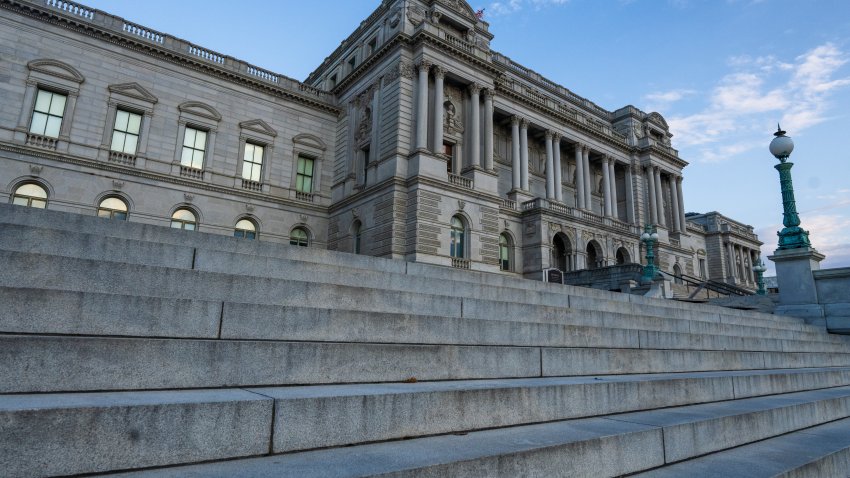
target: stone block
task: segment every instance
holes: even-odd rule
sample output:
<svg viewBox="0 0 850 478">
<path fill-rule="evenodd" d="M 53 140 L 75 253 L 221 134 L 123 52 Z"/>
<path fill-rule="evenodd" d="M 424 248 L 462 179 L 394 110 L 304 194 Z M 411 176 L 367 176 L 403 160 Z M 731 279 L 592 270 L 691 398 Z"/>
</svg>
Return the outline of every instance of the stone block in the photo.
<svg viewBox="0 0 850 478">
<path fill-rule="evenodd" d="M 544 348 L 542 352 L 542 376 L 595 375 L 645 373 L 759 369 L 764 368 L 763 354 L 759 352 L 667 350 L 596 349 Z"/>
<path fill-rule="evenodd" d="M 0 396 L 0 468 L 6 477 L 32 477 L 90 473 L 259 455 L 267 453 L 271 436 L 272 400 L 243 390 L 203 390 L 199 391 L 28 395 Z"/>
<path fill-rule="evenodd" d="M 475 347 L 463 346 L 367 344 L 216 340 L 96 338 L 0 335 L 0 393 L 60 392 L 65 391 L 224 387 L 365 382 L 388 382 L 401 381 L 414 377 L 418 380 L 439 380 L 538 376 L 540 372 L 540 349 L 525 347 Z"/>
</svg>

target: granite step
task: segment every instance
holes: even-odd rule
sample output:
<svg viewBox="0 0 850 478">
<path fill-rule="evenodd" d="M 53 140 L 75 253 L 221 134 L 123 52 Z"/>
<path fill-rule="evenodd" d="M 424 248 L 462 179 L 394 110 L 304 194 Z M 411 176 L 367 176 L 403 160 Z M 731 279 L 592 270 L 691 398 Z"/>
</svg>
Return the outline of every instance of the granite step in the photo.
<svg viewBox="0 0 850 478">
<path fill-rule="evenodd" d="M 799 319 L 725 308 L 701 304 L 690 304 L 666 301 L 585 288 L 542 283 L 535 281 L 522 280 L 500 274 L 460 270 L 427 264 L 406 262 L 311 248 L 304 248 L 260 241 L 248 241 L 219 235 L 178 231 L 163 226 L 119 221 L 106 221 L 100 218 L 54 211 L 33 210 L 0 204 L 0 223 L 64 232 L 71 232 L 101 238 L 115 238 L 177 246 L 184 261 L 186 248 L 193 248 L 199 251 L 229 252 L 244 256 L 276 258 L 355 269 L 404 274 L 422 277 L 473 283 L 477 286 L 484 285 L 531 291 L 541 291 L 599 299 L 607 299 L 666 309 L 668 314 L 697 312 L 716 314 L 720 313 L 731 318 L 768 320 L 773 322 L 802 323 Z M 39 240 L 48 250 L 61 251 L 63 244 L 62 234 L 43 234 Z M 21 249 L 12 236 L 11 247 L 15 250 Z M 86 241 L 97 240 L 90 236 Z"/>
<path fill-rule="evenodd" d="M 850 419 L 845 418 L 758 442 L 684 461 L 632 476 L 639 478 L 679 478 L 683 476 L 706 478 L 763 478 L 846 477 L 850 472 Z"/>
<path fill-rule="evenodd" d="M 149 392 L 72 393 L 0 396 L 0 447 L 16 458 L 13 463 L 0 463 L 13 476 L 32 476 L 35 469 L 44 475 L 86 473 L 252 456 L 425 436 L 531 424 L 677 406 L 796 391 L 802 387 L 823 388 L 850 384 L 850 368 L 838 370 L 823 369 L 574 378 L 495 380 L 391 384 Z M 88 430 L 86 440 L 80 440 L 77 433 L 83 423 Z M 203 432 L 203 438 L 192 437 Z"/>
<path fill-rule="evenodd" d="M 215 340 L 20 335 L 0 335 L 0 393 L 18 393 L 267 386 L 313 384 L 395 382 L 413 378 L 419 381 L 629 374 L 850 366 L 850 353 L 725 351 L 601 348 L 522 347 L 489 345 L 429 345 L 251 340 Z"/>
<path fill-rule="evenodd" d="M 571 303 L 581 302 L 581 297 L 559 296 L 565 304 L 560 307 L 433 294 L 427 287 L 428 295 L 418 291 L 402 292 L 377 288 L 347 286 L 283 279 L 274 279 L 82 259 L 38 254 L 0 251 L 0 260 L 9 265 L 0 272 L 0 286 L 149 296 L 276 305 L 314 306 L 318 304 L 336 304 L 340 308 L 381 312 L 405 313 L 411 311 L 428 310 L 430 314 L 450 317 L 491 318 L 566 323 L 593 326 L 599 325 L 593 315 L 618 312 L 623 319 L 621 327 L 636 328 L 647 327 L 642 320 L 653 312 L 618 311 L 612 306 L 613 311 L 604 311 L 605 301 L 585 302 L 570 308 Z M 830 336 L 822 331 L 814 332 L 798 325 L 777 323 L 768 328 L 777 330 L 766 335 L 754 330 L 760 337 L 789 339 L 798 338 L 849 344 L 847 337 Z M 718 322 L 725 317 L 697 315 L 689 321 L 681 318 L 648 321 L 664 325 L 664 331 L 692 332 L 691 321 Z M 712 333 L 711 326 L 703 326 L 698 332 Z M 604 310 L 594 310 L 594 303 Z M 746 331 L 733 329 L 735 334 Z"/>
<path fill-rule="evenodd" d="M 352 477 L 375 476 L 411 477 L 434 476 L 492 477 L 525 476 L 617 476 L 653 469 L 670 463 L 751 443 L 850 417 L 850 387 L 835 388 L 589 418 L 411 439 L 204 464 L 140 471 L 109 476 L 144 477 L 185 477 L 190 476 L 223 477 L 237 476 L 244 477 L 274 476 L 283 477 Z"/>
<path fill-rule="evenodd" d="M 308 341 L 413 344 L 486 345 L 723 350 L 807 352 L 850 352 L 848 344 L 810 340 L 768 338 L 765 330 L 753 332 L 753 336 L 698 334 L 619 328 L 604 325 L 594 326 L 502 320 L 476 320 L 467 318 L 286 306 L 276 306 L 98 293 L 0 287 L 0 302 L 5 306 L 0 312 L 0 334 L 44 334 L 139 337 Z"/>
</svg>

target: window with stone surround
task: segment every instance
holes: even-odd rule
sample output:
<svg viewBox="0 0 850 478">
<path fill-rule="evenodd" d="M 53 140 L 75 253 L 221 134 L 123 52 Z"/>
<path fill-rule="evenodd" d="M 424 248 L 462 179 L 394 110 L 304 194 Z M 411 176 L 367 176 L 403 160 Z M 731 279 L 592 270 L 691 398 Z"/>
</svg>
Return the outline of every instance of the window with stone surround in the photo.
<svg viewBox="0 0 850 478">
<path fill-rule="evenodd" d="M 242 178 L 248 180 L 256 182 L 262 182 L 262 171 L 264 151 L 264 147 L 260 145 L 249 142 L 245 142 L 242 168 Z"/>
<path fill-rule="evenodd" d="M 360 254 L 362 245 L 362 224 L 360 220 L 355 220 L 351 228 L 352 235 L 353 241 L 353 245 L 352 252 L 355 254 Z"/>
<path fill-rule="evenodd" d="M 290 245 L 306 247 L 309 245 L 309 234 L 304 228 L 300 227 L 296 227 L 291 231 L 290 236 Z"/>
<path fill-rule="evenodd" d="M 513 245 L 510 236 L 506 233 L 501 233 L 499 239 L 499 258 L 500 270 L 507 271 L 513 271 Z"/>
<path fill-rule="evenodd" d="M 121 109 L 117 109 L 116 113 L 112 136 L 111 150 L 135 156 L 138 146 L 142 120 L 142 115 Z"/>
<path fill-rule="evenodd" d="M 257 235 L 257 226 L 251 219 L 243 218 L 236 222 L 234 233 L 234 237 L 248 239 L 256 239 Z"/>
<path fill-rule="evenodd" d="M 314 159 L 303 155 L 299 155 L 298 160 L 296 176 L 296 182 L 295 187 L 297 191 L 305 193 L 311 193 L 313 189 Z"/>
<path fill-rule="evenodd" d="M 28 182 L 17 187 L 12 195 L 12 204 L 42 209 L 46 208 L 48 195 L 46 189 L 37 183 Z"/>
<path fill-rule="evenodd" d="M 180 162 L 181 166 L 187 167 L 199 170 L 203 169 L 207 140 L 207 132 L 194 127 L 186 126 L 185 131 Z"/>
<path fill-rule="evenodd" d="M 458 216 L 454 216 L 451 220 L 450 243 L 450 257 L 461 259 L 465 258 L 465 249 L 466 227 L 462 218 Z"/>
<path fill-rule="evenodd" d="M 110 196 L 103 199 L 98 205 L 97 216 L 103 218 L 122 220 L 126 220 L 128 216 L 128 204 L 122 199 L 114 196 Z"/>
<path fill-rule="evenodd" d="M 171 228 L 187 230 L 193 231 L 197 229 L 197 215 L 192 211 L 185 208 L 179 208 L 172 214 L 171 223 Z"/>
<path fill-rule="evenodd" d="M 53 138 L 58 138 L 60 131 L 67 100 L 67 96 L 62 94 L 42 89 L 38 89 L 30 126 L 30 133 L 41 135 Z"/>
</svg>

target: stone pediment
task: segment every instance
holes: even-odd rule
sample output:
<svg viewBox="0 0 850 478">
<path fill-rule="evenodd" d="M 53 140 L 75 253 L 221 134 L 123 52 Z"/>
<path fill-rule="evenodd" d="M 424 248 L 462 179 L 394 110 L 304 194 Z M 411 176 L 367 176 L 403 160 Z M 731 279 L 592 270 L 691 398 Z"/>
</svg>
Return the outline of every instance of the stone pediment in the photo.
<svg viewBox="0 0 850 478">
<path fill-rule="evenodd" d="M 138 83 L 132 82 L 130 83 L 117 84 L 108 86 L 109 91 L 112 93 L 119 94 L 148 102 L 154 104 L 158 102 L 158 98 L 156 97 Z"/>
<path fill-rule="evenodd" d="M 477 16 L 475 15 L 475 11 L 466 1 L 462 0 L 434 0 L 438 3 L 445 6 L 449 9 L 461 15 L 474 21 L 478 20 Z"/>
<path fill-rule="evenodd" d="M 32 71 L 72 81 L 80 84 L 86 80 L 79 71 L 67 64 L 57 60 L 49 59 L 40 59 L 31 61 L 27 64 L 28 68 Z"/>
<path fill-rule="evenodd" d="M 220 121 L 222 117 L 220 113 L 212 107 L 203 103 L 195 101 L 188 101 L 178 105 L 178 109 L 182 112 L 192 114 L 209 119 L 212 119 L 216 121 Z"/>
<path fill-rule="evenodd" d="M 323 151 L 327 149 L 327 145 L 318 137 L 307 133 L 304 133 L 297 135 L 292 139 L 293 143 L 318 149 Z"/>
<path fill-rule="evenodd" d="M 653 112 L 648 115 L 647 120 L 656 124 L 668 131 L 669 127 L 666 121 L 660 113 L 656 112 Z"/>
<path fill-rule="evenodd" d="M 272 128 L 266 122 L 261 119 L 253 119 L 255 120 L 250 120 L 239 123 L 240 128 L 273 137 L 277 137 L 277 132 Z"/>
</svg>

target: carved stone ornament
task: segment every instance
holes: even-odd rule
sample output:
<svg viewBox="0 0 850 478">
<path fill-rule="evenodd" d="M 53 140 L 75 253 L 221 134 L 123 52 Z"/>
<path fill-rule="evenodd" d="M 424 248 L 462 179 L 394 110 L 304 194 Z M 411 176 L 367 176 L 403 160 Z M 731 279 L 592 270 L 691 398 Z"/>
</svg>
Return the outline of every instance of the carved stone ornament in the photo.
<svg viewBox="0 0 850 478">
<path fill-rule="evenodd" d="M 357 208 L 353 208 L 351 212 L 354 219 L 355 218 L 359 218 L 360 214 L 359 209 Z"/>
<path fill-rule="evenodd" d="M 425 20 L 426 16 L 426 11 L 424 7 L 417 5 L 410 5 L 407 9 L 407 18 L 410 23 L 414 26 L 418 26 Z"/>
<path fill-rule="evenodd" d="M 359 121 L 357 129 L 356 138 L 355 138 L 358 143 L 367 139 L 371 136 L 372 124 L 372 115 L 371 108 L 367 107 L 362 108 L 358 121 Z"/>
<path fill-rule="evenodd" d="M 504 224 L 504 228 L 506 228 L 506 230 L 509 226 L 509 222 L 508 220 L 504 220 L 503 222 Z"/>
<path fill-rule="evenodd" d="M 401 61 L 399 64 L 399 69 L 398 69 L 400 76 L 409 79 L 413 79 L 415 76 L 414 65 L 410 62 L 405 61 Z"/>
<path fill-rule="evenodd" d="M 254 205 L 250 204 L 251 203 L 246 203 L 245 206 L 246 211 L 251 212 L 253 212 L 255 209 Z"/>
<path fill-rule="evenodd" d="M 43 166 L 33 164 L 29 166 L 29 167 L 31 175 L 36 176 L 40 175 L 41 171 L 43 170 Z"/>
<path fill-rule="evenodd" d="M 458 207 L 461 211 L 462 210 L 465 208 L 465 201 L 462 200 L 458 200 Z"/>
<path fill-rule="evenodd" d="M 116 189 L 120 190 L 121 189 L 124 187 L 125 183 L 124 181 L 117 180 L 113 180 L 112 185 L 113 183 L 113 188 Z"/>
<path fill-rule="evenodd" d="M 563 228 L 561 224 L 549 222 L 549 227 L 550 233 L 556 233 L 561 232 Z"/>
<path fill-rule="evenodd" d="M 194 195 L 189 193 L 184 193 L 184 200 L 191 203 L 194 199 Z"/>
<path fill-rule="evenodd" d="M 395 8 L 389 16 L 388 23 L 391 28 L 396 28 L 400 22 L 401 16 L 401 12 L 400 8 Z"/>
<path fill-rule="evenodd" d="M 307 216 L 304 214 L 299 214 L 299 217 L 302 222 L 306 222 L 307 220 Z"/>
</svg>

